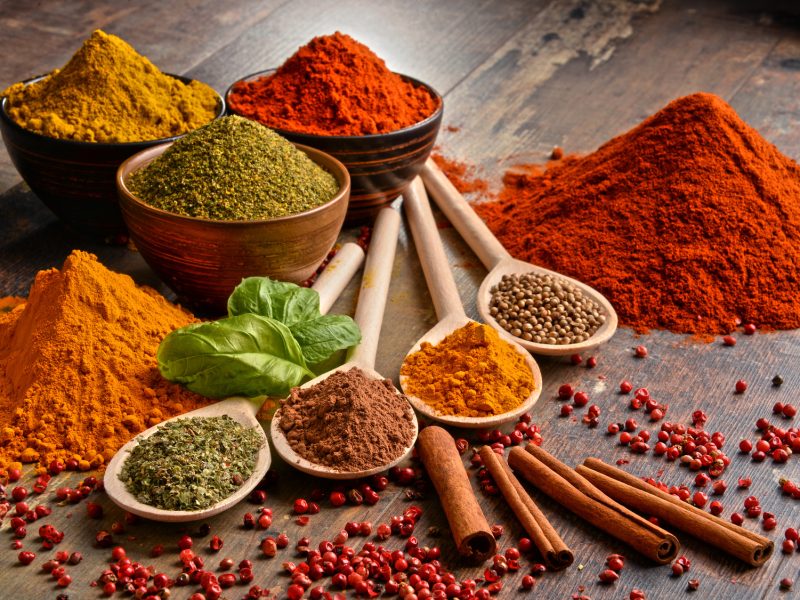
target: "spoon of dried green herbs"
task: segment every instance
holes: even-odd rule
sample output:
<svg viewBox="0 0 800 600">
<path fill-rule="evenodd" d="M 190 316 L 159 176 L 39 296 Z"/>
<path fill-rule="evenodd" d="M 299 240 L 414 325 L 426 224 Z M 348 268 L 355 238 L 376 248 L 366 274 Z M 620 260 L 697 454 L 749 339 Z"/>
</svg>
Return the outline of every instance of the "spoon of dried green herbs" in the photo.
<svg viewBox="0 0 800 600">
<path fill-rule="evenodd" d="M 105 490 L 113 502 L 128 512 L 156 521 L 179 522 L 200 520 L 220 513 L 244 499 L 259 483 L 271 464 L 271 456 L 265 433 L 256 417 L 264 398 L 234 397 L 173 418 L 144 431 L 121 448 L 108 465 L 104 477 Z"/>
</svg>

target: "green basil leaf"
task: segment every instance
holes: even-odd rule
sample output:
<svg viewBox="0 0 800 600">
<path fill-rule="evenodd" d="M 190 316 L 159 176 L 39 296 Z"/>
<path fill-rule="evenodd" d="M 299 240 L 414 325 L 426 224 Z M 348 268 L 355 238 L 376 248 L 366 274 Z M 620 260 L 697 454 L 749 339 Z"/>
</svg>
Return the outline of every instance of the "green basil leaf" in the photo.
<svg viewBox="0 0 800 600">
<path fill-rule="evenodd" d="M 233 316 L 251 313 L 275 319 L 290 327 L 296 323 L 313 320 L 320 316 L 319 305 L 319 294 L 314 290 L 298 286 L 294 284 L 278 281 L 265 277 L 250 277 L 244 279 L 234 290 L 228 301 L 228 310 L 229 316 Z"/>
<path fill-rule="evenodd" d="M 311 365 L 325 361 L 336 351 L 349 348 L 359 343 L 361 338 L 361 334 L 358 326 L 349 316 L 341 315 L 325 315 L 313 320 L 299 323 L 290 328 L 293 335 L 300 345 L 306 362 Z"/>
<path fill-rule="evenodd" d="M 157 355 L 160 373 L 168 380 L 184 384 L 190 390 L 210 398 L 221 398 L 235 395 L 252 396 L 265 395 L 284 396 L 307 377 L 312 377 L 299 345 L 288 328 L 277 320 L 253 314 L 244 314 L 210 322 L 190 325 L 172 332 L 161 343 Z"/>
</svg>

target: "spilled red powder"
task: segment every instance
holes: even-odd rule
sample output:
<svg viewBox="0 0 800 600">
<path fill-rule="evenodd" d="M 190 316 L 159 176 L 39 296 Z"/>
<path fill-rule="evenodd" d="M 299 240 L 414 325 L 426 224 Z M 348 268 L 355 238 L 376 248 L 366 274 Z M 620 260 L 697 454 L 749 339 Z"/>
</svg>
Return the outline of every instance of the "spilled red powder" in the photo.
<svg viewBox="0 0 800 600">
<path fill-rule="evenodd" d="M 450 180 L 459 192 L 463 194 L 480 194 L 486 196 L 489 191 L 489 185 L 488 181 L 476 175 L 477 168 L 464 162 L 448 158 L 439 153 L 433 153 L 431 158 Z"/>
</svg>

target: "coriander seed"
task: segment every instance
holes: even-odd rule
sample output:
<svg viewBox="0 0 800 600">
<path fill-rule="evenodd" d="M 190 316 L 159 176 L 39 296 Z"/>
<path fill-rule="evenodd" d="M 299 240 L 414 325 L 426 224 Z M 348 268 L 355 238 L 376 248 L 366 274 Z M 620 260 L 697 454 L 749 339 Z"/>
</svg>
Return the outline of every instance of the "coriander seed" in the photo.
<svg viewBox="0 0 800 600">
<path fill-rule="evenodd" d="M 491 288 L 490 314 L 504 330 L 523 340 L 543 344 L 560 345 L 578 343 L 588 340 L 606 321 L 606 316 L 600 306 L 592 299 L 584 295 L 578 287 L 561 278 L 548 274 L 527 273 L 504 275 L 499 283 Z"/>
</svg>

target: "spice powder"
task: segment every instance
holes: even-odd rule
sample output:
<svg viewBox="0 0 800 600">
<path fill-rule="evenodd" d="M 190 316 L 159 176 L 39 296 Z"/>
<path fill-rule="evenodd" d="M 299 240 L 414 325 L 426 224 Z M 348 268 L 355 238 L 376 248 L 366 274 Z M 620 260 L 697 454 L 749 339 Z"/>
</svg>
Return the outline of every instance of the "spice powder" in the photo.
<svg viewBox="0 0 800 600">
<path fill-rule="evenodd" d="M 385 465 L 401 456 L 412 443 L 416 434 L 412 410 L 406 398 L 398 392 L 390 380 L 373 379 L 360 369 L 352 368 L 347 371 L 338 371 L 310 388 L 295 388 L 282 405 L 280 423 L 289 444 L 296 453 L 311 462 L 329 467 L 338 471 L 362 471 Z"/>
</svg>

